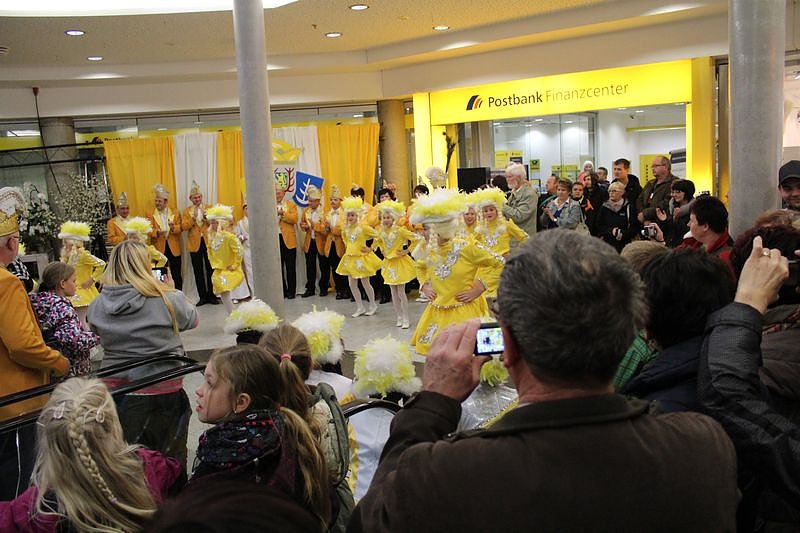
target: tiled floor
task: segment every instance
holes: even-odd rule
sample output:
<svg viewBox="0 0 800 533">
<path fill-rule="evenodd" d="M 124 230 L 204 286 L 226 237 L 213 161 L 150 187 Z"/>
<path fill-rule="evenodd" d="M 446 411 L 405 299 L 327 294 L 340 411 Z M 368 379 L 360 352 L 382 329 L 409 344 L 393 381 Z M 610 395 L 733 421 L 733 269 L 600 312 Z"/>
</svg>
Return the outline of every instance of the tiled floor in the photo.
<svg viewBox="0 0 800 533">
<path fill-rule="evenodd" d="M 343 336 L 346 349 L 356 350 L 372 339 L 390 335 L 397 339 L 410 341 L 414 327 L 425 308 L 426 304 L 414 302 L 415 291 L 409 302 L 410 329 L 403 329 L 395 327 L 396 317 L 392 303 L 380 305 L 375 315 L 354 318 L 350 316 L 355 310 L 355 304 L 347 300 L 336 300 L 333 294 L 323 297 L 315 296 L 303 299 L 298 296 L 292 300 L 285 300 L 285 320 L 290 322 L 314 306 L 321 310 L 328 309 L 344 314 L 346 318 Z M 226 313 L 222 305 L 205 305 L 198 308 L 200 322 L 197 328 L 181 334 L 186 351 L 195 358 L 202 360 L 207 358 L 210 350 L 235 345 L 235 336 L 223 333 L 223 326 Z M 199 435 L 209 426 L 198 421 L 193 415 L 190 422 L 188 442 L 189 456 L 188 464 L 190 469 L 195 456 Z M 187 392 L 193 409 L 195 408 L 195 390 L 201 383 L 203 377 L 198 373 L 184 377 L 184 388 Z M 347 355 L 343 363 L 343 369 L 345 374 L 352 378 L 352 358 Z M 415 356 L 419 375 L 421 371 L 421 364 L 425 359 L 420 356 Z"/>
</svg>

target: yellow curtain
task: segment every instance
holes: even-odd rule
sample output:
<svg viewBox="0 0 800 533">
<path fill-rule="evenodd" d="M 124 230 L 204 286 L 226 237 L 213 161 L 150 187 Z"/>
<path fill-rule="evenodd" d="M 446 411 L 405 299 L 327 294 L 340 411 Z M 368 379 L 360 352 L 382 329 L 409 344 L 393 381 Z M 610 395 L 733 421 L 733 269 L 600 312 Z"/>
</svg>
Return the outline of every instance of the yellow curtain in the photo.
<svg viewBox="0 0 800 533">
<path fill-rule="evenodd" d="M 154 196 L 153 187 L 160 183 L 170 194 L 168 205 L 175 211 L 177 207 L 175 196 L 175 162 L 173 137 L 140 138 L 104 141 L 109 177 L 115 203 L 122 191 L 127 193 L 131 216 L 145 216 L 146 212 L 154 207 Z"/>
<path fill-rule="evenodd" d="M 224 131 L 218 133 L 217 142 L 217 158 L 218 202 L 234 207 L 234 215 L 236 219 L 241 218 L 244 199 L 244 165 L 242 147 L 242 136 L 241 131 Z"/>
<path fill-rule="evenodd" d="M 357 184 L 365 190 L 365 197 L 368 202 L 373 203 L 375 179 L 377 165 L 379 130 L 380 126 L 376 123 L 369 124 L 318 126 L 318 137 L 322 177 L 325 179 L 324 188 L 325 197 L 330 198 L 330 187 L 334 184 L 338 185 L 343 195 L 348 195 L 353 184 Z"/>
</svg>

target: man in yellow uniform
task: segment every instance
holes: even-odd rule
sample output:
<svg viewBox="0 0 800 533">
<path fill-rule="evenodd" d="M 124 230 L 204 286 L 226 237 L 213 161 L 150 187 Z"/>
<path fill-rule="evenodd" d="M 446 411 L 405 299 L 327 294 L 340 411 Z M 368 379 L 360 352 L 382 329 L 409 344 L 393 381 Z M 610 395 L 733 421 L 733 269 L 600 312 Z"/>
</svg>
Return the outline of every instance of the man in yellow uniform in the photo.
<svg viewBox="0 0 800 533">
<path fill-rule="evenodd" d="M 24 198 L 15 188 L 0 188 L 0 300 L 3 304 L 0 308 L 0 397 L 44 385 L 49 382 L 51 372 L 61 376 L 69 370 L 69 361 L 58 352 L 45 344 L 31 305 L 21 281 L 4 268 L 16 259 L 19 243 L 19 218 L 23 212 Z M 5 501 L 12 499 L 28 487 L 35 454 L 35 424 L 30 424 L 16 431 L 0 434 L 0 500 Z M 39 396 L 0 408 L 0 422 L 43 407 L 46 402 L 47 396 Z"/>
<path fill-rule="evenodd" d="M 213 294 L 211 277 L 213 270 L 208 259 L 206 239 L 207 239 L 208 223 L 205 213 L 208 206 L 203 203 L 203 196 L 196 181 L 193 181 L 189 197 L 191 205 L 185 209 L 181 217 L 181 226 L 183 230 L 188 232 L 187 246 L 190 253 L 199 299 L 197 307 L 208 303 L 214 305 L 220 304 L 220 300 Z"/>
<path fill-rule="evenodd" d="M 304 210 L 301 222 L 301 229 L 305 231 L 304 245 L 307 279 L 306 290 L 302 295 L 303 299 L 315 295 L 316 263 L 319 262 L 321 276 L 319 283 L 320 296 L 327 296 L 330 280 L 330 268 L 328 259 L 324 252 L 328 230 L 326 226 L 324 208 L 321 204 L 322 197 L 321 192 L 316 186 L 309 185 L 307 189 L 308 201 L 308 207 Z"/>
<path fill-rule="evenodd" d="M 334 185 L 331 188 L 330 209 L 326 215 L 325 220 L 325 225 L 328 232 L 326 238 L 324 250 L 324 254 L 327 256 L 330 268 L 333 273 L 334 283 L 336 290 L 336 300 L 349 298 L 349 290 L 347 277 L 336 273 L 336 270 L 342 257 L 345 252 L 345 246 L 341 232 L 341 227 L 345 217 L 345 213 L 341 208 L 342 196 L 338 186 Z"/>
<path fill-rule="evenodd" d="M 294 299 L 296 295 L 296 255 L 297 241 L 295 227 L 298 221 L 297 205 L 290 199 L 286 199 L 286 191 L 276 184 L 276 195 L 277 213 L 279 221 L 279 231 L 280 251 L 284 297 L 288 299 Z"/>
<path fill-rule="evenodd" d="M 153 232 L 150 236 L 150 240 L 153 246 L 167 257 L 172 278 L 176 289 L 182 290 L 181 232 L 182 233 L 181 217 L 179 212 L 173 212 L 168 205 L 169 193 L 163 185 L 159 184 L 154 187 L 155 197 L 155 207 L 147 215 L 153 227 Z"/>
<path fill-rule="evenodd" d="M 116 216 L 108 220 L 107 225 L 107 243 L 111 246 L 115 246 L 127 238 L 124 230 L 124 226 L 129 217 L 130 211 L 126 192 L 122 191 L 116 204 Z"/>
</svg>

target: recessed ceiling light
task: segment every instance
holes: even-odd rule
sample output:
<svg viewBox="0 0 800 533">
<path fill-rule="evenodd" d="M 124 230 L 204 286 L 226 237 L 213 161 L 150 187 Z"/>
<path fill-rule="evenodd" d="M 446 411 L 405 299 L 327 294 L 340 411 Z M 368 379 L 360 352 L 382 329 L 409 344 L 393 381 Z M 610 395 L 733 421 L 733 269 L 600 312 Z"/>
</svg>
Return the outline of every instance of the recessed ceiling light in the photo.
<svg viewBox="0 0 800 533">
<path fill-rule="evenodd" d="M 356 113 L 352 115 L 354 116 L 352 117 L 357 118 L 363 118 L 364 116 L 364 114 L 362 113 Z"/>
<path fill-rule="evenodd" d="M 342 33 L 340 32 L 329 32 L 325 34 L 326 37 L 331 38 L 337 38 L 342 36 Z"/>
<path fill-rule="evenodd" d="M 157 131 L 165 131 L 168 129 L 165 127 L 161 127 L 157 128 Z"/>
<path fill-rule="evenodd" d="M 629 109 L 626 107 L 625 107 L 616 108 L 619 110 L 622 111 Z"/>
<path fill-rule="evenodd" d="M 439 31 L 445 31 L 450 29 L 450 27 L 446 25 L 437 25 L 433 27 L 434 30 Z"/>
<path fill-rule="evenodd" d="M 81 36 L 85 35 L 85 32 L 81 30 L 73 29 L 69 29 L 71 30 L 66 30 L 64 33 L 69 36 Z"/>
<path fill-rule="evenodd" d="M 194 125 L 200 125 L 204 124 L 204 122 L 199 120 L 195 120 L 197 121 L 194 121 Z"/>
<path fill-rule="evenodd" d="M 570 124 L 574 123 L 574 121 L 568 120 L 564 122 L 566 123 L 564 124 Z"/>
<path fill-rule="evenodd" d="M 544 120 L 541 118 L 537 118 L 533 120 L 536 122 L 540 122 Z"/>
<path fill-rule="evenodd" d="M 356 11 L 361 11 L 365 10 L 369 8 L 369 6 L 365 4 L 356 4 L 348 6 L 350 9 Z"/>
<path fill-rule="evenodd" d="M 95 62 L 102 61 L 104 58 L 102 56 L 90 56 L 86 58 L 88 59 L 86 60 Z"/>
<path fill-rule="evenodd" d="M 635 113 L 643 113 L 646 111 L 642 110 L 635 110 Z"/>
</svg>

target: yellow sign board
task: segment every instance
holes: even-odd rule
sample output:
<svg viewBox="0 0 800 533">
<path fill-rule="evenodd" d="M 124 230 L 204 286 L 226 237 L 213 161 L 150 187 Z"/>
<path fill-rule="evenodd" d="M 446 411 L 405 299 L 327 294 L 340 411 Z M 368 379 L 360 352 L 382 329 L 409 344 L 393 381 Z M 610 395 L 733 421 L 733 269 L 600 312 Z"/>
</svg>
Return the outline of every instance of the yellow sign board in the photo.
<svg viewBox="0 0 800 533">
<path fill-rule="evenodd" d="M 430 93 L 430 106 L 431 124 L 436 125 L 565 113 L 605 109 L 691 101 L 692 89 L 692 60 L 680 60 L 668 62 L 541 77 Z"/>
</svg>

